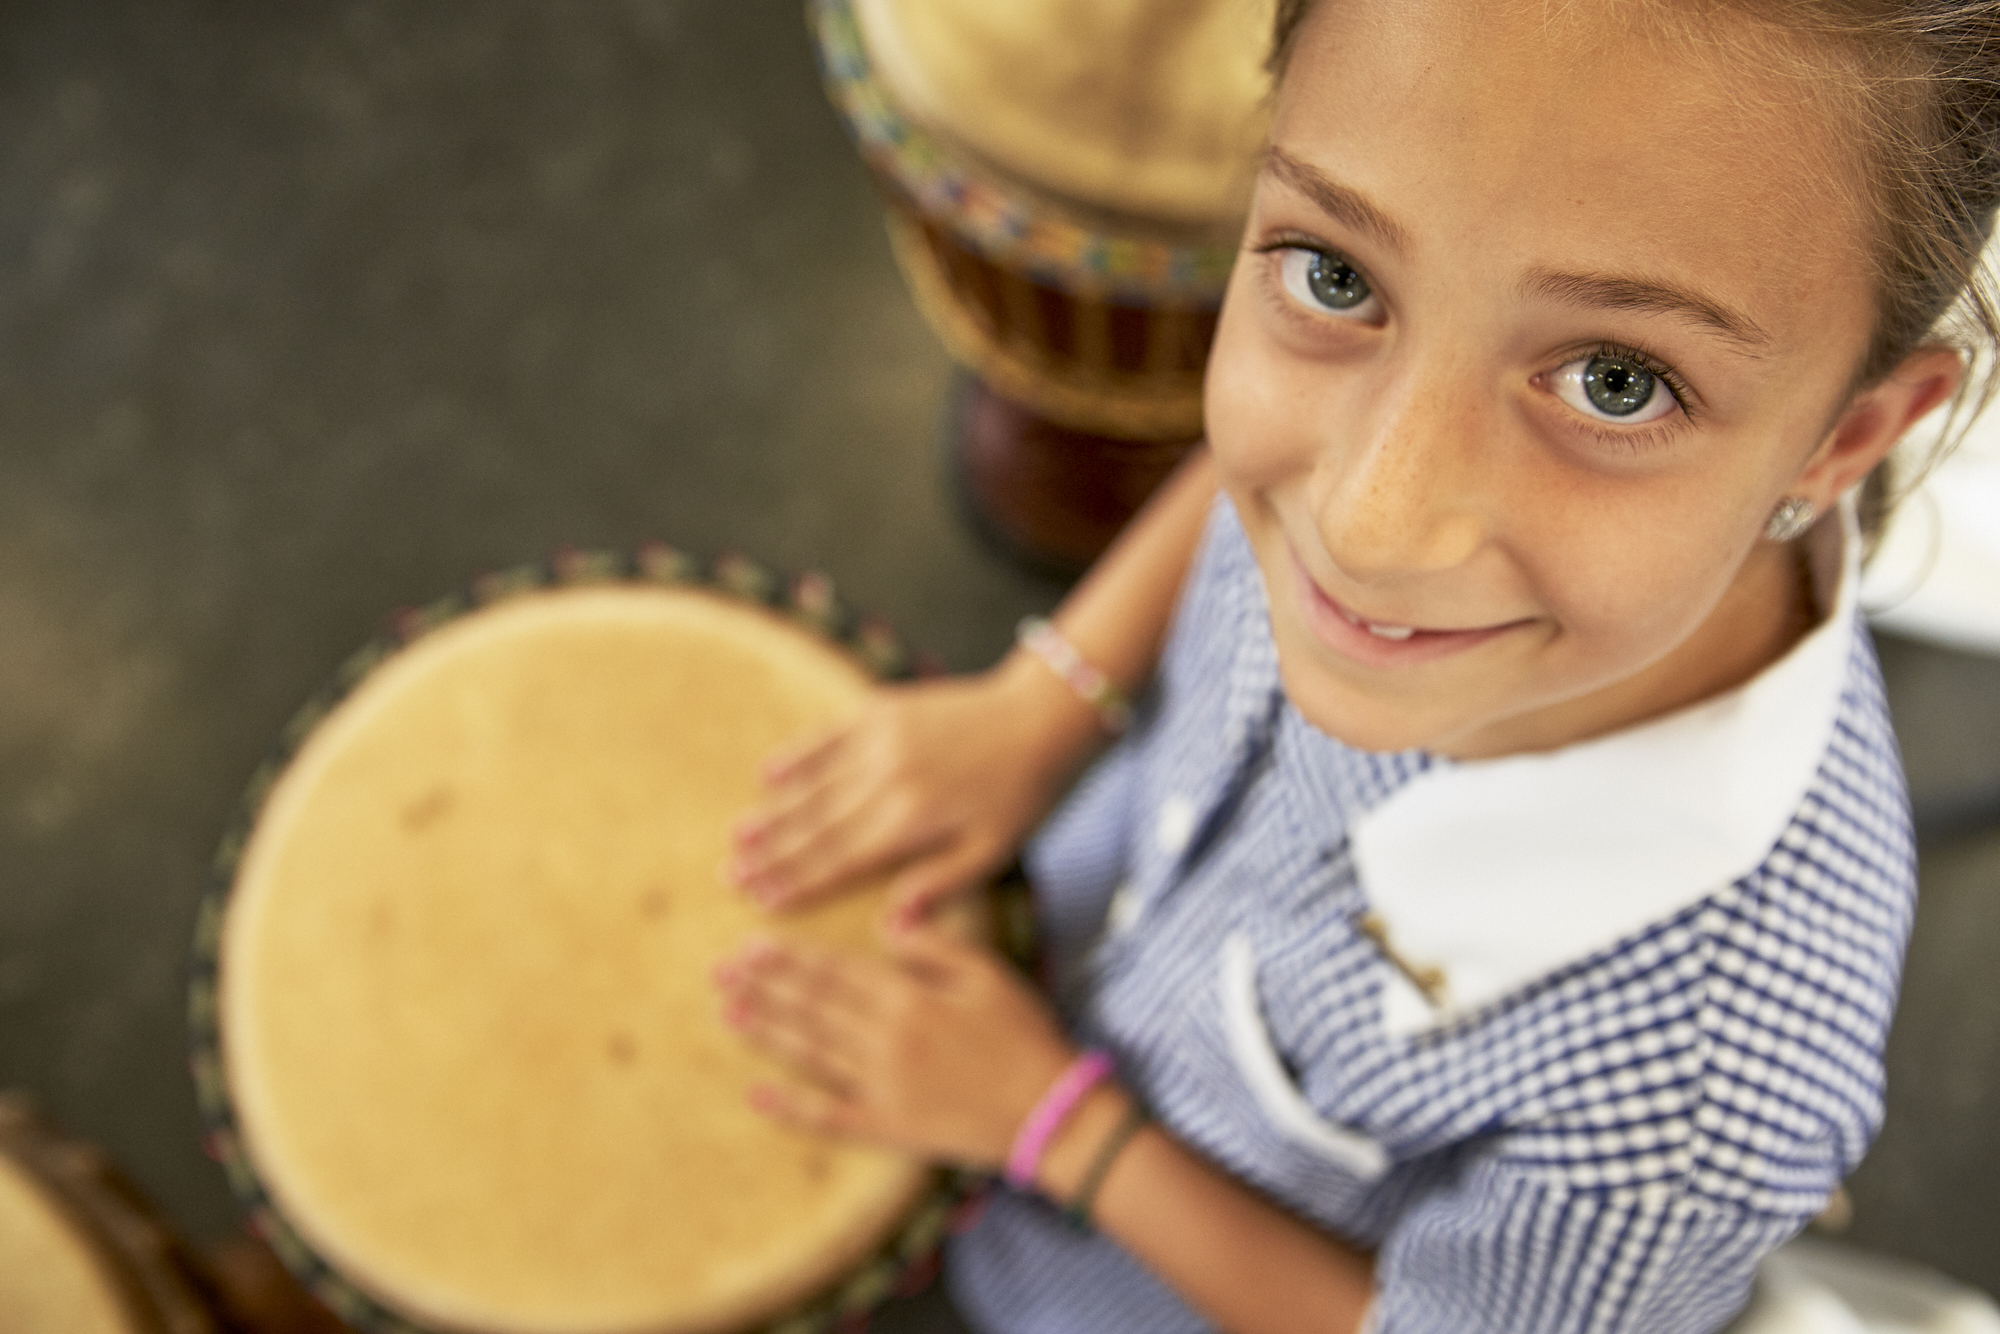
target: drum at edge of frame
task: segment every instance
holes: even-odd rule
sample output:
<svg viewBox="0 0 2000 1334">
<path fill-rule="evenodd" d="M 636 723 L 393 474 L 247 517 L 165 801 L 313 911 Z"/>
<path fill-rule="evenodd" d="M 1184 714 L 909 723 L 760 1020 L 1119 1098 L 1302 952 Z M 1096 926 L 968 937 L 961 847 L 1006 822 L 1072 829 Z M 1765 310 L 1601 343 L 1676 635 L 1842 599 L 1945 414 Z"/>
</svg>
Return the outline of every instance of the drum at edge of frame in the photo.
<svg viewBox="0 0 2000 1334">
<path fill-rule="evenodd" d="M 485 580 L 468 593 L 401 618 L 394 633 L 357 655 L 289 728 L 280 754 L 254 778 L 200 917 L 190 998 L 194 1069 L 212 1143 L 257 1231 L 317 1297 L 363 1334 L 440 1330 L 501 1334 L 660 1334 L 776 1328 L 792 1333 L 829 1329 L 921 1274 L 967 1185 L 899 1155 L 794 1135 L 750 1111 L 744 1096 L 753 1079 L 782 1077 L 723 1027 L 709 978 L 715 963 L 758 929 L 873 950 L 882 887 L 771 919 L 721 880 L 728 822 L 758 795 L 757 764 L 773 747 L 856 709 L 875 674 L 899 671 L 903 652 L 883 626 L 846 614 L 821 579 L 781 586 L 748 561 L 722 560 L 711 571 L 662 546 L 634 558 L 579 556 Z"/>
<path fill-rule="evenodd" d="M 37 1116 L 22 1095 L 0 1095 L 0 1329 L 10 1334 L 215 1334 L 217 1327 L 188 1257 L 153 1210 L 101 1152 L 55 1131 Z"/>
<path fill-rule="evenodd" d="M 830 94 L 890 198 L 894 251 L 920 308 L 953 355 L 999 393 L 1065 429 L 1125 440 L 1190 442 L 1201 434 L 1201 379 L 1240 229 L 1265 116 L 1271 0 L 1214 0 L 1162 8 L 1129 0 L 1005 5 L 905 0 L 812 0 L 811 15 Z"/>
</svg>

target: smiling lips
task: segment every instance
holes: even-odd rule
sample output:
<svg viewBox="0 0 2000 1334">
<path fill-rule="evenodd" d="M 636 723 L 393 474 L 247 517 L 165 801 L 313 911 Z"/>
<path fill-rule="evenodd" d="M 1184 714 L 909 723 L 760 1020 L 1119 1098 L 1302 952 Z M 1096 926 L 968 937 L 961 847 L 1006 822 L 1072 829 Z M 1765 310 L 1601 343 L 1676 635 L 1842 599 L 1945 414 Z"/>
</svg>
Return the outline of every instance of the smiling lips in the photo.
<svg viewBox="0 0 2000 1334">
<path fill-rule="evenodd" d="M 1416 633 L 1415 627 L 1388 625 L 1368 621 L 1355 615 L 1346 609 L 1334 604 L 1338 610 L 1354 624 L 1361 626 L 1378 637 L 1396 641 L 1407 640 Z"/>
<path fill-rule="evenodd" d="M 1369 620 L 1329 597 L 1294 555 L 1293 564 L 1306 621 L 1318 638 L 1336 653 L 1370 667 L 1409 666 L 1442 658 L 1478 645 L 1529 622 L 1516 620 L 1474 629 L 1431 629 Z"/>
</svg>

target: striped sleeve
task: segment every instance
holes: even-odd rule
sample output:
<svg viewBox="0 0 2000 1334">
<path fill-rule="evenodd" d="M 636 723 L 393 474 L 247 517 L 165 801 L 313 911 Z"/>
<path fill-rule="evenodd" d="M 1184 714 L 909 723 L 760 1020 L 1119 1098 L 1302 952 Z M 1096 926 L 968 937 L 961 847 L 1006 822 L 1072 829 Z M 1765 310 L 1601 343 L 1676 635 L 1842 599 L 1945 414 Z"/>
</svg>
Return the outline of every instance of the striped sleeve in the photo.
<svg viewBox="0 0 2000 1334">
<path fill-rule="evenodd" d="M 1474 1159 L 1456 1179 L 1413 1204 L 1378 1255 L 1375 1319 L 1378 1334 L 1704 1334 L 1723 1326 L 1746 1302 L 1759 1258 L 1798 1232 L 1804 1219 L 1765 1214 L 1664 1187 L 1623 1190 L 1582 1190 L 1502 1161 Z"/>
</svg>

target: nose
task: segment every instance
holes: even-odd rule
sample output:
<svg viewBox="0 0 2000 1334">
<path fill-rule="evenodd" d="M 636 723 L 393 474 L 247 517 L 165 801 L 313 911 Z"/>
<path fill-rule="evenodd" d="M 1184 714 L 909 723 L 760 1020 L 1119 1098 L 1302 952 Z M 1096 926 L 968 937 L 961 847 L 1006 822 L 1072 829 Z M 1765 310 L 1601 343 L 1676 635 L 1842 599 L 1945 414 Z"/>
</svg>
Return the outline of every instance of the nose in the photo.
<svg viewBox="0 0 2000 1334">
<path fill-rule="evenodd" d="M 1307 498 L 1325 550 L 1342 572 L 1360 583 L 1382 583 L 1454 569 L 1468 563 L 1488 539 L 1488 523 L 1480 501 L 1482 465 L 1490 465 L 1491 409 L 1462 388 L 1469 378 L 1439 367 L 1397 378 L 1360 418 L 1329 424 L 1308 481 Z"/>
</svg>

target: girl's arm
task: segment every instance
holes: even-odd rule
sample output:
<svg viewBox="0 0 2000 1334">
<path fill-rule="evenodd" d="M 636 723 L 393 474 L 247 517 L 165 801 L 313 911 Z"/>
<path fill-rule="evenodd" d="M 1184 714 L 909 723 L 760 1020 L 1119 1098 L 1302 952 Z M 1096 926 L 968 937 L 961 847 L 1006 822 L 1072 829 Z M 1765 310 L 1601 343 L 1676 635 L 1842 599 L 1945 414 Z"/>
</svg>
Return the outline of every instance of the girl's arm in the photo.
<svg viewBox="0 0 2000 1334">
<path fill-rule="evenodd" d="M 1001 1165 L 1023 1120 L 1075 1054 L 1044 1002 L 994 955 L 925 926 L 890 930 L 888 960 L 840 954 L 793 943 L 756 941 L 718 971 L 728 1023 L 803 1079 L 754 1091 L 753 1104 L 779 1119 L 810 1132 L 871 1141 L 984 1170 Z M 1358 1329 L 1372 1291 L 1372 1260 L 1274 1205 L 1154 1126 L 1147 1126 L 1114 1157 L 1090 1209 L 1093 1222 L 1207 1318 L 1233 1334 L 1346 1333 Z M 1038 1165 L 1036 1185 L 1057 1204 L 1068 1204 L 1130 1105 L 1127 1093 L 1111 1085 L 1097 1090 L 1061 1125 Z"/>
<path fill-rule="evenodd" d="M 1275 1206 L 1149 1123 L 1113 1159 L 1092 1204 L 1092 1222 L 1216 1325 L 1235 1334 L 1348 1334 L 1359 1329 L 1373 1290 L 1373 1259 Z M 1132 1103 L 1128 1094 L 1115 1087 L 1097 1089 L 1064 1126 L 1044 1156 L 1037 1185 L 1058 1204 L 1073 1199 L 1100 1148 L 1113 1135 Z"/>
<path fill-rule="evenodd" d="M 1038 657 L 1018 647 L 995 667 L 978 675 L 881 689 L 855 721 L 775 757 L 765 768 L 770 798 L 736 825 L 730 877 L 769 907 L 782 906 L 895 867 L 891 904 L 904 917 L 919 916 L 932 902 L 989 874 L 1003 864 L 1105 735 L 1096 713 Z M 1198 450 L 1164 485 L 1060 607 L 1053 622 L 1086 660 L 1128 693 L 1150 676 L 1217 486 L 1206 451 Z"/>
</svg>

